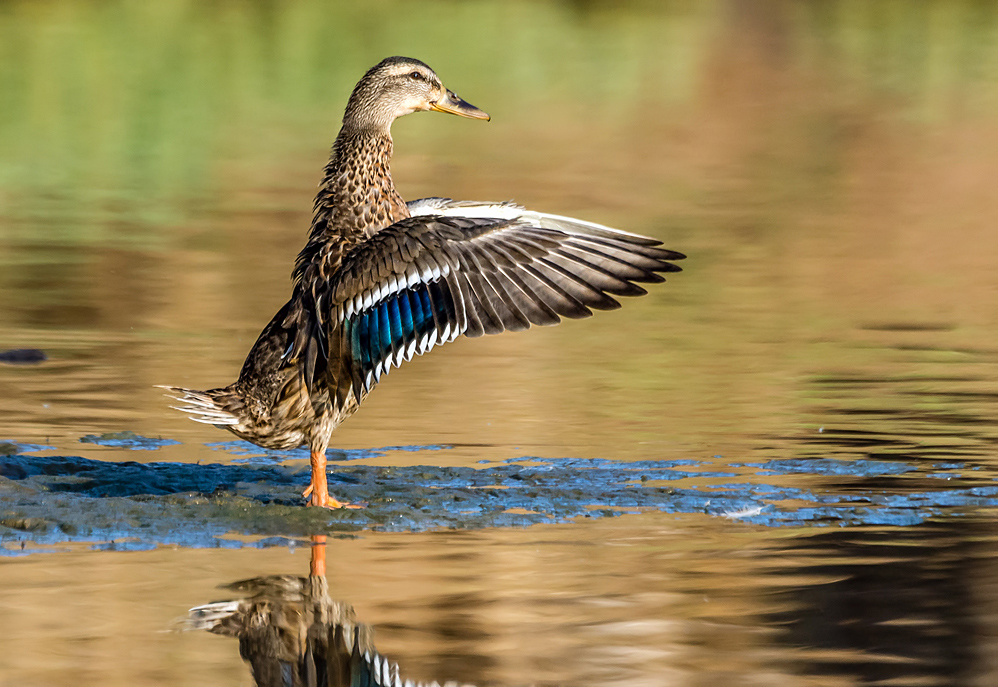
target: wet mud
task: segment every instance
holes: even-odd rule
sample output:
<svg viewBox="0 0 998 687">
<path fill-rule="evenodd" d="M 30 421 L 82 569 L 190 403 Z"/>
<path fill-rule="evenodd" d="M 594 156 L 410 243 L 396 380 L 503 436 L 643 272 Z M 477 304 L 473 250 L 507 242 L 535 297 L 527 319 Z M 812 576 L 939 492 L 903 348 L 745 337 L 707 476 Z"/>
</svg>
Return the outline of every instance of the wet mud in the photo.
<svg viewBox="0 0 998 687">
<path fill-rule="evenodd" d="M 998 506 L 998 482 L 962 462 L 932 463 L 861 459 L 791 459 L 727 464 L 722 472 L 701 461 L 636 461 L 518 458 L 479 467 L 333 465 L 329 475 L 330 489 L 338 498 L 366 504 L 365 509 L 329 511 L 304 507 L 301 493 L 310 478 L 302 461 L 278 462 L 274 459 L 242 459 L 246 462 L 209 464 L 114 462 L 71 456 L 33 456 L 20 451 L 0 456 L 0 552 L 17 555 L 26 543 L 93 542 L 97 548 L 142 549 L 164 544 L 200 547 L 284 545 L 300 536 L 369 530 L 392 531 L 516 527 L 633 512 L 702 513 L 765 526 L 914 525 L 945 513 Z M 330 457 L 346 460 L 374 455 L 376 451 L 340 455 L 331 450 Z M 145 448 L 140 437 L 127 437 L 138 448 Z"/>
</svg>

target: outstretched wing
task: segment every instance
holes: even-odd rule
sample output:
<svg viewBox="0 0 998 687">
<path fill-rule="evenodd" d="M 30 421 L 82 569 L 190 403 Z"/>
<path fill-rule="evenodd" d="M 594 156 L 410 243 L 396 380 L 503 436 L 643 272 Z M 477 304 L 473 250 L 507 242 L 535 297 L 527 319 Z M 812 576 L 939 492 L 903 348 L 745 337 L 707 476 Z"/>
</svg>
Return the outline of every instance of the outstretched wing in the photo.
<svg viewBox="0 0 998 687">
<path fill-rule="evenodd" d="M 669 261 L 685 258 L 683 254 L 659 248 L 657 240 L 570 218 L 527 211 L 510 203 L 492 204 L 459 202 L 434 198 L 408 204 L 413 216 L 384 229 L 346 254 L 336 275 L 326 283 L 316 301 L 328 304 L 323 313 L 325 341 L 319 342 L 328 354 L 329 378 L 342 402 L 351 390 L 358 399 L 394 366 L 462 335 L 472 337 L 559 323 L 561 318 L 591 317 L 593 310 L 611 310 L 620 306 L 613 296 L 638 296 L 647 292 L 636 284 L 665 281 L 659 273 L 681 270 Z"/>
</svg>

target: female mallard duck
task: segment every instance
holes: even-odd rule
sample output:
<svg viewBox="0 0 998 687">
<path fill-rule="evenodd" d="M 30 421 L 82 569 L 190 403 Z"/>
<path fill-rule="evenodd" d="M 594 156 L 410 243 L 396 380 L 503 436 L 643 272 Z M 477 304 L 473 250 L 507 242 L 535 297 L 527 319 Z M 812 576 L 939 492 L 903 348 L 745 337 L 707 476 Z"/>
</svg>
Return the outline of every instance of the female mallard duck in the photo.
<svg viewBox="0 0 998 687">
<path fill-rule="evenodd" d="M 303 492 L 313 506 L 344 507 L 327 493 L 325 452 L 333 429 L 355 412 L 382 375 L 412 358 L 461 335 L 472 337 L 559 323 L 561 317 L 580 318 L 620 306 L 611 295 L 634 296 L 647 293 L 633 282 L 662 282 L 661 272 L 680 271 L 668 261 L 682 259 L 684 255 L 657 247 L 657 240 L 574 219 L 528 211 L 511 203 L 485 203 L 433 198 L 405 203 L 394 188 L 390 173 L 392 121 L 404 115 L 428 109 L 486 121 L 489 116 L 446 89 L 432 69 L 414 58 L 390 57 L 368 71 L 353 90 L 316 199 L 309 240 L 295 262 L 293 295 L 260 334 L 233 385 L 204 392 L 167 386 L 195 421 L 221 426 L 262 447 L 285 450 L 307 444 L 311 451 L 311 485 Z"/>
</svg>

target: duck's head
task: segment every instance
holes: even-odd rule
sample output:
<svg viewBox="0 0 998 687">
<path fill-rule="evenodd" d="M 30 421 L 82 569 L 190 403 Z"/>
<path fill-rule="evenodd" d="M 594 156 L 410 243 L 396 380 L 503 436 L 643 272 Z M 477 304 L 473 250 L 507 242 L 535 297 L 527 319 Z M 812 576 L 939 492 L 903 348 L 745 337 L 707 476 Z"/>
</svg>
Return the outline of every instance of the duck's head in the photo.
<svg viewBox="0 0 998 687">
<path fill-rule="evenodd" d="M 344 127 L 362 130 L 375 130 L 387 132 L 396 118 L 418 111 L 432 110 L 477 119 L 490 120 L 488 114 L 463 100 L 444 86 L 433 70 L 425 64 L 415 59 L 403 57 L 389 57 L 368 71 L 356 86 L 349 100 L 344 117 Z"/>
</svg>

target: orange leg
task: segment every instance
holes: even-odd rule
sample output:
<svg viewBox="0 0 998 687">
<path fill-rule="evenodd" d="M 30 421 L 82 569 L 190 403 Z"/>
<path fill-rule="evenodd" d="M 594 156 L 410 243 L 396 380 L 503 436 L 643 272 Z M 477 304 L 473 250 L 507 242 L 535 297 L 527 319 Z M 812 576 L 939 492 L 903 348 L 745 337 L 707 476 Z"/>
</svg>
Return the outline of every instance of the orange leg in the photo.
<svg viewBox="0 0 998 687">
<path fill-rule="evenodd" d="M 331 496 L 328 491 L 326 471 L 326 459 L 324 450 L 312 450 L 310 455 L 311 471 L 311 483 L 303 492 L 304 497 L 312 496 L 307 505 L 335 509 L 341 508 L 358 509 L 365 506 L 342 502 Z"/>
<path fill-rule="evenodd" d="M 317 535 L 312 537 L 310 569 L 310 576 L 326 576 L 326 559 L 325 555 L 326 549 L 326 535 Z"/>
</svg>

